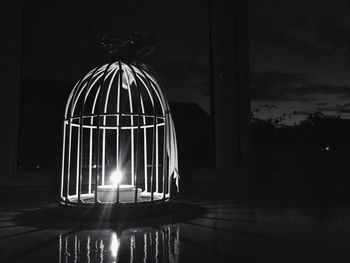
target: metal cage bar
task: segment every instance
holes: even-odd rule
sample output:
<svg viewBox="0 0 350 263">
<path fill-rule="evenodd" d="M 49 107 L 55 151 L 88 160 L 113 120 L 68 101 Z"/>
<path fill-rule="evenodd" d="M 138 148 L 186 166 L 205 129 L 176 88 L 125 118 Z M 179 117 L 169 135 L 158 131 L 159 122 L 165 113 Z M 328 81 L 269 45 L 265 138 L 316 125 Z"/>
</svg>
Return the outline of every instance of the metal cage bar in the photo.
<svg viewBox="0 0 350 263">
<path fill-rule="evenodd" d="M 77 188 L 76 192 L 77 192 L 78 203 L 79 203 L 83 202 L 81 198 L 81 186 L 82 182 L 83 164 L 83 117 L 86 99 L 87 95 L 87 91 L 90 90 L 91 83 L 95 74 L 100 68 L 98 66 L 93 72 L 89 78 L 89 80 L 84 91 L 85 91 L 83 103 L 82 103 L 80 111 L 80 116 L 79 123 L 80 121 L 79 134 L 78 148 L 77 165 L 77 180 L 76 185 L 77 183 Z"/>
<path fill-rule="evenodd" d="M 134 135 L 134 131 L 132 128 L 130 131 L 131 140 L 130 138 L 130 144 L 131 150 L 130 148 L 131 160 L 130 165 L 131 171 L 131 175 L 135 174 L 134 173 Z M 133 112 L 133 109 L 132 94 L 130 80 L 128 74 L 125 74 L 126 79 L 128 88 L 128 92 L 129 104 L 130 112 Z M 134 116 L 130 116 L 130 126 L 133 126 L 134 124 Z M 135 186 L 134 177 L 134 176 L 131 176 L 131 185 Z"/>
<path fill-rule="evenodd" d="M 101 101 L 101 97 L 103 86 L 105 82 L 107 73 L 109 68 L 113 63 L 108 64 L 108 65 L 103 73 L 103 78 L 101 83 L 99 87 L 99 92 L 97 98 L 97 105 L 98 103 L 97 112 L 97 159 L 97 163 L 95 181 L 95 187 L 94 202 L 96 203 L 100 202 L 98 200 L 98 180 L 100 176 L 100 167 L 101 169 L 100 160 L 101 162 L 100 153 L 100 128 L 99 130 L 100 122 L 100 115 Z"/>
<path fill-rule="evenodd" d="M 137 112 L 138 116 L 137 121 L 137 125 L 138 127 L 136 133 L 136 155 L 135 159 L 136 167 L 136 171 L 134 176 L 135 188 L 135 198 L 134 202 L 137 203 L 138 191 L 138 184 L 137 186 L 138 180 L 139 166 L 140 138 L 140 129 L 141 123 L 140 125 L 141 115 L 141 97 L 140 86 L 137 80 L 137 77 L 132 65 L 128 64 L 128 66 L 131 70 L 134 77 L 135 81 L 137 96 Z"/>
<path fill-rule="evenodd" d="M 72 127 L 70 118 L 69 117 L 68 124 L 69 129 L 68 132 L 68 141 L 69 139 L 68 146 L 68 151 L 67 170 L 67 177 L 66 196 L 65 203 L 66 205 L 69 201 L 70 180 L 71 164 L 71 150 L 72 132 Z M 82 84 L 83 79 L 80 79 L 77 84 L 75 90 L 73 90 L 72 97 L 72 101 L 73 103 L 77 93 L 77 92 L 79 89 L 81 82 Z M 68 112 L 69 105 L 67 105 L 66 110 L 66 114 L 67 116 Z M 70 116 L 72 116 L 72 107 L 70 107 Z"/>
<path fill-rule="evenodd" d="M 120 168 L 121 156 L 120 152 L 121 134 L 121 122 L 122 124 L 121 117 L 122 117 L 120 112 L 121 104 L 121 98 L 120 100 L 121 94 L 122 85 L 123 71 L 121 63 L 122 62 L 118 62 L 119 68 L 119 78 L 117 94 L 117 113 L 118 111 L 117 120 L 117 127 L 116 136 L 117 134 L 116 143 L 116 148 L 117 146 L 116 152 L 116 156 L 117 160 L 116 165 L 116 171 L 118 172 Z M 120 185 L 118 182 L 117 187 L 117 198 L 116 202 L 119 203 L 120 193 Z"/>
<path fill-rule="evenodd" d="M 141 72 L 143 76 L 146 80 L 146 84 L 145 82 L 144 84 L 148 93 L 150 97 L 153 109 L 153 120 L 152 139 L 152 157 L 151 176 L 151 202 L 153 202 L 154 196 L 154 190 L 153 183 L 154 185 L 155 167 L 155 159 L 156 135 L 157 121 L 156 114 L 155 105 L 153 95 L 150 91 L 151 90 L 151 86 L 149 81 L 146 76 L 143 70 L 141 68 Z M 146 133 L 146 129 L 144 129 L 144 133 Z"/>
</svg>

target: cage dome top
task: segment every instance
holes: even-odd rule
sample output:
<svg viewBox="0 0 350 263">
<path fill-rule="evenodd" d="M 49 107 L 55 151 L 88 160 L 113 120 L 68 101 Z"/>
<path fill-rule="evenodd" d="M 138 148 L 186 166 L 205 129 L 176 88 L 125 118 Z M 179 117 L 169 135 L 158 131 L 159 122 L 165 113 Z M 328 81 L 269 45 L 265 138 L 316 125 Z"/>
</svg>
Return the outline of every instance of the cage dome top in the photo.
<svg viewBox="0 0 350 263">
<path fill-rule="evenodd" d="M 65 113 L 65 119 L 72 118 L 75 120 L 81 116 L 90 116 L 96 114 L 104 115 L 107 114 L 114 114 L 120 112 L 133 115 L 147 115 L 146 117 L 162 116 L 169 110 L 169 106 L 155 77 L 146 69 L 131 63 L 116 61 L 91 70 L 87 75 L 80 79 L 74 88 L 69 97 Z"/>
</svg>

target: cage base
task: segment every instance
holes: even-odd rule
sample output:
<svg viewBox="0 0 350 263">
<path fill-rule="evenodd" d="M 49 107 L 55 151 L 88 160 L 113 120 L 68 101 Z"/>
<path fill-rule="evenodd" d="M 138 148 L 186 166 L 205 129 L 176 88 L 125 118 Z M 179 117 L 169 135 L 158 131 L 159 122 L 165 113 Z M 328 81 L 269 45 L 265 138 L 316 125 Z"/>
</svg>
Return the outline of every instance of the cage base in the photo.
<svg viewBox="0 0 350 263">
<path fill-rule="evenodd" d="M 117 200 L 116 192 L 111 191 L 113 192 L 103 191 L 105 192 L 99 192 L 98 197 L 98 202 L 99 202 L 103 204 L 110 204 L 108 205 L 114 204 Z M 91 205 L 95 204 L 95 197 L 94 193 L 90 193 L 92 194 L 81 194 L 81 202 L 82 204 Z M 128 194 L 128 196 L 124 195 L 120 195 L 119 198 L 119 202 L 123 205 L 128 204 L 133 205 L 135 200 L 134 193 L 130 194 L 132 195 Z M 151 202 L 151 193 L 143 192 L 142 193 L 140 189 L 139 188 L 137 198 L 137 202 L 142 203 L 147 202 Z M 167 199 L 169 198 L 169 194 L 164 195 L 163 193 L 154 193 L 153 196 L 153 200 L 157 202 L 162 201 L 164 197 Z M 73 204 L 77 204 L 79 203 L 77 195 L 73 195 L 68 197 L 68 203 Z"/>
</svg>

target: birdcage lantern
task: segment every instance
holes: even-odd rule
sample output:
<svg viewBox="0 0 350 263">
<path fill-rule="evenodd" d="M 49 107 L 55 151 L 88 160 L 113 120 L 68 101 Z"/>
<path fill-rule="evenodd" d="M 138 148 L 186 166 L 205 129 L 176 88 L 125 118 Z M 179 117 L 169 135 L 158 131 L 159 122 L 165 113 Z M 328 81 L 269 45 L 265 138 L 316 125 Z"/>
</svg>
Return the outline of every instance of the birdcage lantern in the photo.
<svg viewBox="0 0 350 263">
<path fill-rule="evenodd" d="M 95 68 L 77 82 L 70 94 L 65 109 L 63 133 L 63 145 L 62 168 L 60 197 L 62 205 L 74 206 L 109 205 L 117 206 L 150 204 L 169 201 L 176 186 L 178 187 L 178 174 L 177 145 L 174 124 L 168 104 L 159 82 L 147 67 L 136 64 L 118 60 Z"/>
</svg>

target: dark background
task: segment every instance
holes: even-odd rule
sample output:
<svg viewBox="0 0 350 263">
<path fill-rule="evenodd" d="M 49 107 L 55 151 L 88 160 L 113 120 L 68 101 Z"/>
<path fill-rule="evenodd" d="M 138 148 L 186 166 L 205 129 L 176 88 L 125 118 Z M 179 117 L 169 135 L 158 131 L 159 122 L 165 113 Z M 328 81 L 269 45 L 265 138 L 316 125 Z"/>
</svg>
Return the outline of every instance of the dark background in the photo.
<svg viewBox="0 0 350 263">
<path fill-rule="evenodd" d="M 213 136 L 210 131 L 209 64 L 208 5 L 207 1 L 176 1 L 172 2 L 154 1 L 102 1 L 77 1 L 71 2 L 24 1 L 22 67 L 22 75 L 20 101 L 20 119 L 18 149 L 18 170 L 60 170 L 63 112 L 66 100 L 76 81 L 94 67 L 106 63 L 111 58 L 102 47 L 101 42 L 103 36 L 129 38 L 135 32 L 147 37 L 154 37 L 156 50 L 151 56 L 142 59 L 142 62 L 152 65 L 160 76 L 165 93 L 171 105 L 178 134 L 180 165 L 213 165 Z"/>
<path fill-rule="evenodd" d="M 171 104 L 178 135 L 180 166 L 216 166 L 215 153 L 219 146 L 214 131 L 216 109 L 221 103 L 216 100 L 212 86 L 217 85 L 211 76 L 213 70 L 220 75 L 221 71 L 210 66 L 211 52 L 210 24 L 219 19 L 211 16 L 211 1 L 178 1 L 174 2 L 152 1 L 134 1 L 125 2 L 105 1 L 77 1 L 73 3 L 59 2 L 50 3 L 43 1 L 23 2 L 21 69 L 17 171 L 60 171 L 63 110 L 68 94 L 79 77 L 85 74 L 92 68 L 109 60 L 107 53 L 101 46 L 101 37 L 106 36 L 127 38 L 134 32 L 155 38 L 156 52 L 141 60 L 153 66 L 160 75 L 165 93 Z M 244 132 L 250 143 L 244 150 L 250 152 L 249 159 L 239 168 L 266 172 L 285 169 L 321 171 L 325 168 L 346 171 L 350 144 L 349 97 L 349 18 L 350 3 L 344 0 L 321 0 L 317 5 L 311 0 L 299 2 L 270 0 L 266 1 L 248 0 L 247 5 L 248 10 L 247 25 L 249 41 L 249 65 L 250 69 L 249 82 L 244 83 L 242 89 L 250 90 L 251 116 L 243 116 L 250 121 L 250 129 Z M 221 51 L 223 57 L 231 51 L 228 46 Z M 231 43 L 224 38 L 223 42 Z"/>
</svg>

